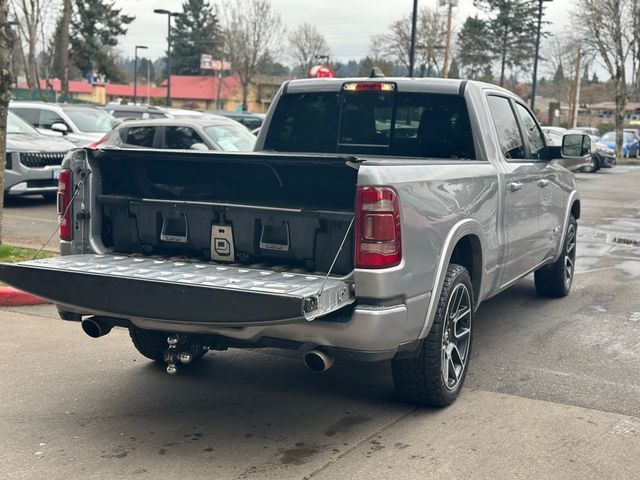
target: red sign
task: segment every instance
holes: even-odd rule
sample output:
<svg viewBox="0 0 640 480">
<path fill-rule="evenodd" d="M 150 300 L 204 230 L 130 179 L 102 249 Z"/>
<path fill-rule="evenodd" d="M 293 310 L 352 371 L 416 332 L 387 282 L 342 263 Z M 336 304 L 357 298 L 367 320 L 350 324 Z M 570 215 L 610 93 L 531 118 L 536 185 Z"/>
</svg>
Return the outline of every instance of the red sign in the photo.
<svg viewBox="0 0 640 480">
<path fill-rule="evenodd" d="M 309 78 L 333 78 L 336 76 L 334 71 L 331 66 L 327 65 L 317 65 L 310 68 L 308 74 Z"/>
</svg>

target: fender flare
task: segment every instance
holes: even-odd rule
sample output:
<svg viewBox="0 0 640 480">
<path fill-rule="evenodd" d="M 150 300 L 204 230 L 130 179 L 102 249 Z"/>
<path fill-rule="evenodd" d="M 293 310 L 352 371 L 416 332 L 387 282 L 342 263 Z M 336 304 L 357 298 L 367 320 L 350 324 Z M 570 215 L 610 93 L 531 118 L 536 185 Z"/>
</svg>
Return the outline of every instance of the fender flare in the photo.
<svg viewBox="0 0 640 480">
<path fill-rule="evenodd" d="M 574 190 L 570 193 L 566 207 L 564 220 L 563 225 L 562 233 L 560 239 L 557 251 L 555 255 L 554 260 L 555 261 L 560 257 L 564 244 L 568 225 L 571 212 L 574 202 L 580 200 L 579 194 L 577 190 Z"/>
<path fill-rule="evenodd" d="M 418 337 L 420 340 L 426 337 L 433 323 L 436 312 L 441 290 L 442 290 L 447 270 L 453 251 L 459 240 L 471 233 L 480 239 L 481 252 L 485 252 L 484 239 L 480 225 L 476 220 L 470 219 L 464 219 L 455 224 L 451 229 L 445 240 L 441 250 L 436 274 L 423 326 Z M 478 297 L 482 289 L 482 284 L 483 274 L 485 270 L 485 256 L 483 253 L 478 292 Z M 476 298 L 476 309 L 480 302 Z"/>
</svg>

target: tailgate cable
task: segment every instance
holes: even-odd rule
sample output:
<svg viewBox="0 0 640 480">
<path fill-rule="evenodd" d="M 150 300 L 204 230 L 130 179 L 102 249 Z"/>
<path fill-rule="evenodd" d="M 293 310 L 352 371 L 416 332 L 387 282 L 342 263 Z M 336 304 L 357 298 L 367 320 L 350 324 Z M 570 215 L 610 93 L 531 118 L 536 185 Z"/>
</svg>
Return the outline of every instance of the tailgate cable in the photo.
<svg viewBox="0 0 640 480">
<path fill-rule="evenodd" d="M 319 292 L 318 293 L 318 297 L 321 296 L 331 273 L 339 256 L 343 249 L 345 243 L 353 225 L 355 219 L 354 215 L 351 220 L 337 252 L 324 279 L 323 283 Z"/>
<path fill-rule="evenodd" d="M 84 174 L 79 181 L 74 187 L 74 192 L 62 215 L 61 215 L 58 223 L 55 228 L 52 232 L 48 239 L 33 256 L 31 260 L 36 260 L 38 256 L 47 246 L 59 230 L 62 223 L 63 223 L 70 208 L 80 191 L 80 187 L 84 184 Z"/>
</svg>

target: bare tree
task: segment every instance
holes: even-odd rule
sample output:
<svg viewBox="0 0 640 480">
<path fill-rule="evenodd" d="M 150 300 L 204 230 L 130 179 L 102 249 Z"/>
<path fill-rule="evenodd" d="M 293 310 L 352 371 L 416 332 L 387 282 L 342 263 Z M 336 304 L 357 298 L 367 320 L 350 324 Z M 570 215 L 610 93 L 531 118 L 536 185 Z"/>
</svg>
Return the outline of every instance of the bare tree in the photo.
<svg viewBox="0 0 640 480">
<path fill-rule="evenodd" d="M 273 58 L 277 57 L 280 52 L 285 31 L 280 15 L 272 9 L 270 0 L 237 0 L 228 2 L 224 8 L 225 14 L 223 30 L 225 42 L 225 53 L 240 78 L 242 89 L 242 96 L 243 110 L 247 110 L 248 97 L 250 85 L 257 73 L 257 67 L 261 60 L 269 56 Z"/>
<path fill-rule="evenodd" d="M 542 66 L 551 78 L 551 83 L 553 86 L 553 93 L 558 101 L 563 102 L 568 102 L 570 96 L 572 72 L 575 70 L 576 54 L 577 50 L 581 47 L 581 40 L 569 34 L 558 34 L 548 38 L 544 41 L 540 50 L 540 55 L 543 59 Z"/>
<path fill-rule="evenodd" d="M 37 62 L 37 54 L 38 42 L 43 32 L 44 17 L 49 10 L 50 0 L 11 0 L 11 4 L 13 8 L 16 18 L 19 22 L 18 28 L 21 38 L 25 40 L 27 45 L 25 60 L 25 72 L 28 86 L 32 89 L 39 88 L 39 84 Z"/>
<path fill-rule="evenodd" d="M 0 193 L 4 192 L 4 183 L 6 143 L 7 114 L 13 80 L 11 65 L 11 59 L 15 36 L 7 19 L 8 7 L 6 0 L 0 0 L 0 158 L 4 160 L 0 162 Z M 2 214 L 4 199 L 4 195 L 0 194 L 0 245 L 2 237 Z"/>
<path fill-rule="evenodd" d="M 307 23 L 303 23 L 291 31 L 288 36 L 289 54 L 295 62 L 296 69 L 298 74 L 304 75 L 317 61 L 318 56 L 330 56 L 330 49 L 323 34 L 313 25 Z"/>
<path fill-rule="evenodd" d="M 637 0 L 580 0 L 578 5 L 580 22 L 584 43 L 593 48 L 611 76 L 613 83 L 616 108 L 615 117 L 616 143 L 616 156 L 622 156 L 622 132 L 624 123 L 625 111 L 630 92 L 627 86 L 627 62 L 634 47 L 634 39 L 638 34 L 632 30 L 637 19 L 632 18 L 633 9 L 637 6 Z"/>
<path fill-rule="evenodd" d="M 436 10 L 424 7 L 419 10 L 416 43 L 416 64 L 424 67 L 433 65 L 437 69 L 442 59 L 446 30 L 446 17 L 442 15 Z M 409 68 L 410 60 L 411 28 L 411 15 L 409 14 L 391 23 L 388 34 L 372 36 L 372 52 L 375 48 L 374 56 L 380 53 L 399 64 Z"/>
</svg>

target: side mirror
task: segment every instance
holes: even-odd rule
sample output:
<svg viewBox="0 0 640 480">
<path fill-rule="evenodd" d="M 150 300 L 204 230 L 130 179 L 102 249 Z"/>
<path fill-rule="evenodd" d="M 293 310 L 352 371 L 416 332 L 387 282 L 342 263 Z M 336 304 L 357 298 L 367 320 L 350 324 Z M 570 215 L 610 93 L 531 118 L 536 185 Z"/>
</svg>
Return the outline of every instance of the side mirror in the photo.
<svg viewBox="0 0 640 480">
<path fill-rule="evenodd" d="M 207 151 L 210 149 L 203 143 L 198 142 L 193 144 L 190 147 L 191 150 L 202 151 Z"/>
<path fill-rule="evenodd" d="M 51 125 L 50 129 L 56 132 L 58 132 L 64 134 L 68 133 L 68 128 L 65 124 L 61 123 L 55 123 Z"/>
<path fill-rule="evenodd" d="M 561 152 L 563 158 L 581 158 L 591 153 L 591 140 L 589 136 L 584 134 L 565 134 L 563 137 Z"/>
</svg>

